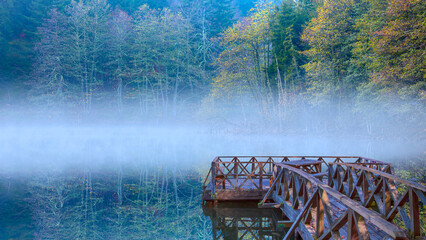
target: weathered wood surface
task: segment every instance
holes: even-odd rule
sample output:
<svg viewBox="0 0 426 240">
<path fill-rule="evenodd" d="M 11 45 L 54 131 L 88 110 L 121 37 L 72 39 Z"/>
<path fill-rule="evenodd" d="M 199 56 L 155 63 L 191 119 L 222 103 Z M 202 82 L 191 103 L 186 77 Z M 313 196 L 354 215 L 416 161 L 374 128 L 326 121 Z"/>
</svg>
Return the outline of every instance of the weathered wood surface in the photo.
<svg viewBox="0 0 426 240">
<path fill-rule="evenodd" d="M 211 217 L 236 217 L 240 218 L 261 217 L 273 218 L 276 222 L 282 219 L 281 214 L 279 209 L 266 209 L 250 207 L 246 207 L 226 206 L 229 204 L 225 204 L 225 206 L 219 206 L 214 208 L 210 207 L 203 206 L 203 211 L 204 215 Z"/>
<path fill-rule="evenodd" d="M 212 166 L 205 181 L 205 183 L 211 174 L 211 181 L 207 186 L 204 182 L 203 202 L 215 200 L 218 201 L 241 200 L 261 200 L 266 193 L 272 183 L 274 165 L 273 158 L 284 161 L 284 163 L 300 168 L 308 173 L 317 174 L 320 178 L 326 173 L 321 173 L 322 160 L 314 160 L 303 157 L 297 157 L 298 160 L 289 161 L 295 158 L 279 157 L 261 157 L 266 158 L 265 162 L 259 162 L 257 157 L 252 157 L 244 160 L 244 157 L 232 157 L 228 159 L 224 157 L 218 157 L 212 162 Z"/>
<path fill-rule="evenodd" d="M 287 234 L 285 239 L 287 239 L 298 229 L 300 235 L 305 239 L 310 239 L 314 236 L 319 239 L 340 238 L 342 236 L 350 239 L 354 238 L 371 239 L 371 231 L 377 229 L 393 239 L 407 239 L 407 235 L 395 225 L 381 218 L 379 214 L 365 207 L 315 178 L 300 170 L 284 164 L 277 164 L 279 172 L 275 181 L 262 202 L 266 200 L 270 194 L 276 203 L 282 204 L 282 211 L 295 223 Z M 309 224 L 315 229 L 315 232 L 309 231 Z M 334 207 L 338 202 L 342 207 Z M 329 200 L 333 199 L 333 205 Z"/>
<path fill-rule="evenodd" d="M 222 189 L 233 190 L 241 192 L 248 189 L 255 191 L 254 188 L 261 192 L 268 188 L 274 179 L 273 173 L 274 163 L 284 162 L 298 166 L 305 171 L 313 174 L 322 180 L 326 172 L 321 172 L 323 165 L 329 166 L 327 161 L 338 163 L 343 163 L 343 160 L 359 164 L 367 165 L 373 168 L 379 169 L 383 168 L 390 169 L 390 164 L 376 160 L 357 156 L 236 156 L 221 156 L 215 158 L 212 163 L 211 167 L 203 184 L 204 193 L 203 194 L 203 201 L 217 199 L 218 194 L 215 189 Z M 222 192 L 218 195 L 231 196 L 231 194 Z M 245 192 L 250 195 L 249 199 L 253 199 L 254 193 Z M 245 196 L 240 193 L 234 197 Z"/>
<path fill-rule="evenodd" d="M 419 214 L 421 203 L 426 204 L 425 186 L 398 178 L 393 175 L 393 168 L 391 164 L 363 157 L 305 156 L 260 156 L 254 157 L 218 157 L 212 162 L 212 166 L 204 184 L 203 202 L 210 201 L 214 202 L 226 200 L 261 200 L 262 207 L 278 208 L 294 223 L 286 237 L 296 234 L 303 239 L 340 239 L 344 238 L 353 239 L 408 239 L 408 236 L 419 237 L 426 233 L 421 233 Z M 408 232 L 401 229 L 392 223 L 397 215 L 401 218 Z M 401 194 L 397 190 L 397 186 L 405 186 L 406 191 Z M 327 171 L 322 171 L 324 165 Z M 209 178 L 211 182 L 207 184 Z"/>
<path fill-rule="evenodd" d="M 417 183 L 405 180 L 391 174 L 384 167 L 383 171 L 355 164 L 331 163 L 329 169 L 329 185 L 338 191 L 352 199 L 360 203 L 365 207 L 376 211 L 389 222 L 393 222 L 399 216 L 406 229 L 410 231 L 410 235 L 414 237 L 421 237 L 420 209 L 419 202 L 426 204 L 426 187 Z M 405 189 L 402 193 L 398 192 L 398 185 L 401 189 Z M 409 213 L 405 210 L 408 209 Z"/>
<path fill-rule="evenodd" d="M 306 172 L 310 174 L 316 174 L 316 176 L 321 177 L 322 175 L 322 164 L 325 163 L 321 160 L 303 159 L 299 160 L 289 161 L 288 162 L 282 163 L 296 168 L 301 169 Z"/>
<path fill-rule="evenodd" d="M 212 191 L 213 187 L 211 183 L 205 189 L 203 197 L 204 197 L 203 201 L 207 201 L 216 200 L 220 201 L 243 200 L 261 200 L 268 190 L 270 186 L 270 180 L 265 181 L 261 189 L 258 188 L 260 179 L 253 179 L 253 182 L 249 181 L 243 184 L 243 186 L 238 189 L 234 188 L 237 184 L 237 179 L 230 179 L 225 182 L 224 186 L 221 181 L 217 183 L 215 191 L 215 198 L 212 198 Z M 240 183 L 243 179 L 239 179 Z"/>
<path fill-rule="evenodd" d="M 306 159 L 304 160 L 298 160 L 286 162 L 285 164 L 298 168 L 302 166 L 319 165 L 321 164 L 321 162 L 317 160 Z"/>
</svg>

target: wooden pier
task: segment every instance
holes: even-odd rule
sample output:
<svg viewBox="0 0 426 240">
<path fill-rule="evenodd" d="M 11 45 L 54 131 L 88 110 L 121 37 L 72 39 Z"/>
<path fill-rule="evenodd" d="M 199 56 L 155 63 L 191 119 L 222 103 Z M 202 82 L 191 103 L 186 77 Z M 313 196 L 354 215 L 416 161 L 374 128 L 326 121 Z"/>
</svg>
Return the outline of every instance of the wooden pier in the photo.
<svg viewBox="0 0 426 240">
<path fill-rule="evenodd" d="M 214 207 L 220 202 L 258 200 L 258 208 L 275 208 L 281 211 L 288 219 L 287 224 L 292 223 L 282 239 L 289 239 L 293 237 L 300 239 L 396 239 L 426 239 L 421 227 L 422 219 L 419 213 L 426 203 L 426 187 L 419 184 L 401 179 L 394 175 L 393 168 L 391 164 L 363 157 L 323 156 L 228 156 L 224 157 L 216 157 L 213 161 L 209 172 L 203 185 L 204 190 L 202 199 L 204 205 Z"/>
</svg>

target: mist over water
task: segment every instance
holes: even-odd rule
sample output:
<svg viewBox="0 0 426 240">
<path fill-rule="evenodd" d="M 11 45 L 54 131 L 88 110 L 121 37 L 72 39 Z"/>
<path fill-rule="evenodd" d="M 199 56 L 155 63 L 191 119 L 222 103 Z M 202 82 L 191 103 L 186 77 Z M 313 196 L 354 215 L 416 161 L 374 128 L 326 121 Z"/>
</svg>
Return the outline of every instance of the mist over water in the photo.
<svg viewBox="0 0 426 240">
<path fill-rule="evenodd" d="M 244 116 L 238 109 L 227 106 L 228 111 L 217 114 L 212 118 L 199 116 L 190 110 L 181 111 L 174 118 L 172 113 L 162 118 L 153 116 L 144 118 L 130 112 L 118 115 L 112 111 L 99 111 L 91 116 L 78 117 L 62 115 L 52 111 L 33 114 L 35 109 L 3 115 L 0 119 L 0 239 L 212 239 L 214 234 L 213 227 L 221 219 L 216 219 L 214 209 L 203 209 L 201 203 L 203 182 L 209 170 L 212 160 L 217 156 L 362 156 L 392 163 L 397 167 L 411 162 L 411 169 L 424 169 L 425 141 L 421 132 L 411 138 L 411 134 L 418 126 L 383 125 L 384 117 L 378 117 L 370 122 L 376 134 L 367 134 L 359 123 L 359 119 L 351 119 L 352 113 L 337 120 L 330 114 L 315 115 L 301 112 L 290 121 L 282 121 L 283 127 L 278 129 L 278 122 L 254 113 Z M 424 179 L 424 172 L 407 170 L 414 172 L 411 180 Z M 236 211 L 246 212 L 238 206 Z M 262 233 L 254 232 L 256 236 Z"/>
<path fill-rule="evenodd" d="M 265 156 L 296 155 L 320 155 L 363 156 L 393 163 L 424 157 L 424 145 L 422 141 L 408 141 L 404 139 L 377 139 L 355 136 L 336 136 L 272 133 L 238 133 L 232 128 L 215 129 L 211 127 L 194 124 L 120 125 L 59 124 L 3 124 L 0 128 L 0 201 L 1 209 L 0 239 L 19 238 L 73 238 L 97 239 L 99 235 L 106 239 L 212 239 L 211 218 L 203 215 L 201 203 L 202 183 L 215 156 L 261 155 Z"/>
<path fill-rule="evenodd" d="M 132 166 L 145 165 L 159 165 L 172 166 L 179 169 L 194 168 L 209 168 L 209 163 L 215 156 L 250 155 L 260 156 L 265 155 L 277 156 L 286 155 L 290 156 L 317 155 L 362 156 L 390 162 L 423 154 L 424 146 L 422 141 L 408 141 L 404 139 L 372 139 L 354 136 L 338 137 L 299 135 L 265 134 L 235 134 L 212 132 L 208 128 L 198 127 L 157 126 L 153 127 L 123 126 L 87 126 L 83 127 L 73 126 L 49 126 L 11 127 L 1 126 L 0 140 L 1 172 L 6 173 L 23 173 L 40 170 L 58 170 L 71 167 L 88 166 L 95 168 L 113 168 L 120 164 Z"/>
<path fill-rule="evenodd" d="M 202 185 L 215 156 L 361 156 L 392 163 L 405 172 L 404 178 L 426 184 L 426 97 L 424 49 L 424 24 L 425 1 L 407 0 L 402 10 L 399 1 L 385 1 L 381 4 L 368 0 L 363 3 L 337 1 L 277 1 L 231 0 L 209 1 L 146 0 L 142 1 L 96 0 L 70 1 L 0 0 L 0 239 L 212 239 L 212 218 L 203 215 L 201 204 Z"/>
</svg>

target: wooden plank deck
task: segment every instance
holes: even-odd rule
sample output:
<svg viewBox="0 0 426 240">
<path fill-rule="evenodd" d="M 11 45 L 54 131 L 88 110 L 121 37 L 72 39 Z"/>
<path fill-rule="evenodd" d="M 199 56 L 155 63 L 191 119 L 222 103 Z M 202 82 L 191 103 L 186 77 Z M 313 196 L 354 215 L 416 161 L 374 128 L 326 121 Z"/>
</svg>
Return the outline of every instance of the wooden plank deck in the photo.
<svg viewBox="0 0 426 240">
<path fill-rule="evenodd" d="M 336 221 L 347 209 L 348 208 L 338 202 L 340 201 L 334 197 L 330 196 L 329 198 L 331 209 L 332 207 L 331 212 L 335 213 L 332 215 L 333 221 Z M 366 219 L 366 226 L 367 226 L 370 237 L 371 240 L 381 240 L 386 239 L 387 235 L 384 231 L 380 229 L 376 226 L 370 221 Z M 348 239 L 348 235 L 347 228 L 348 230 L 348 225 L 347 223 L 343 225 L 343 226 L 339 231 L 342 240 L 343 239 Z M 315 219 L 312 219 L 310 224 L 307 224 L 306 227 L 310 234 L 313 236 L 315 235 L 315 225 L 314 223 Z M 331 227 L 327 222 L 324 223 L 324 228 L 326 231 Z M 316 215 L 317 214 L 316 209 L 312 209 L 312 215 Z"/>
<path fill-rule="evenodd" d="M 260 179 L 253 179 L 241 178 L 237 179 L 233 178 L 229 178 L 228 180 L 223 180 L 225 183 L 225 188 L 223 188 L 223 185 L 219 183 L 216 188 L 216 190 L 228 189 L 229 190 L 234 190 L 234 188 L 238 186 L 240 189 L 247 190 L 258 190 L 261 184 L 260 183 Z M 271 184 L 270 179 L 263 179 L 262 182 L 262 188 L 263 190 L 267 190 L 269 189 Z"/>
<path fill-rule="evenodd" d="M 248 200 L 261 200 L 266 193 L 270 187 L 270 183 L 269 179 L 264 179 L 262 184 L 262 188 L 261 190 L 257 187 L 260 186 L 260 180 L 258 179 L 247 180 L 240 177 L 237 184 L 237 179 L 228 179 L 225 183 L 225 188 L 223 188 L 223 184 L 219 183 L 216 187 L 215 191 L 216 193 L 215 200 L 220 201 L 233 201 L 237 200 L 241 201 Z M 211 182 L 207 187 L 204 192 L 204 201 L 210 201 L 214 199 L 211 196 L 211 192 L 213 187 Z M 236 188 L 237 185 L 240 188 Z"/>
<path fill-rule="evenodd" d="M 282 221 L 283 224 L 293 223 L 283 239 L 287 240 L 296 233 L 301 239 L 361 239 L 365 240 L 400 239 L 418 238 L 426 234 L 421 232 L 419 210 L 420 203 L 426 204 L 426 187 L 393 176 L 393 167 L 388 163 L 361 157 L 275 157 L 263 157 L 217 157 L 212 163 L 212 167 L 203 185 L 204 190 L 202 199 L 204 204 L 208 202 L 214 205 L 221 201 L 230 201 L 261 200 L 258 207 L 267 208 L 277 208 L 290 220 Z M 404 230 L 394 224 L 394 219 L 397 214 L 401 217 L 405 226 Z M 396 184 L 404 185 L 406 190 L 402 194 L 397 192 Z M 354 163 L 344 163 L 342 159 L 356 159 Z M 334 160 L 334 162 L 325 163 L 325 158 Z M 264 158 L 267 162 L 261 162 L 256 158 Z M 282 159 L 282 162 L 274 162 L 274 159 Z M 404 208 L 409 209 L 409 216 L 405 212 Z M 206 184 L 209 178 L 211 183 Z"/>
</svg>

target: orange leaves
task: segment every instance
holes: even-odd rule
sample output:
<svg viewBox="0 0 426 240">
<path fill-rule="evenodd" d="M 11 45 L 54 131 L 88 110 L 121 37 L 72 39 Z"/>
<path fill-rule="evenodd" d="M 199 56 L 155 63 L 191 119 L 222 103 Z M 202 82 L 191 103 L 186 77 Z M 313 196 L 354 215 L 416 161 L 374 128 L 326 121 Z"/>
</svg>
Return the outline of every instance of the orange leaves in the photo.
<svg viewBox="0 0 426 240">
<path fill-rule="evenodd" d="M 394 15 L 400 14 L 404 12 L 409 11 L 411 7 L 411 3 L 415 1 L 412 0 L 388 0 L 388 2 L 389 6 L 387 12 L 386 10 L 386 14 L 391 16 Z"/>
<path fill-rule="evenodd" d="M 396 78 L 400 79 L 399 83 L 414 83 L 418 81 L 424 80 L 424 73 L 422 73 L 426 67 L 426 61 L 424 57 L 424 53 L 426 38 L 426 22 L 424 14 L 426 10 L 426 4 L 424 1 L 412 0 L 387 0 L 387 7 L 382 18 L 383 23 L 381 28 L 372 32 L 371 46 L 377 55 L 376 61 L 380 61 L 378 72 L 382 72 L 387 78 Z"/>
</svg>

